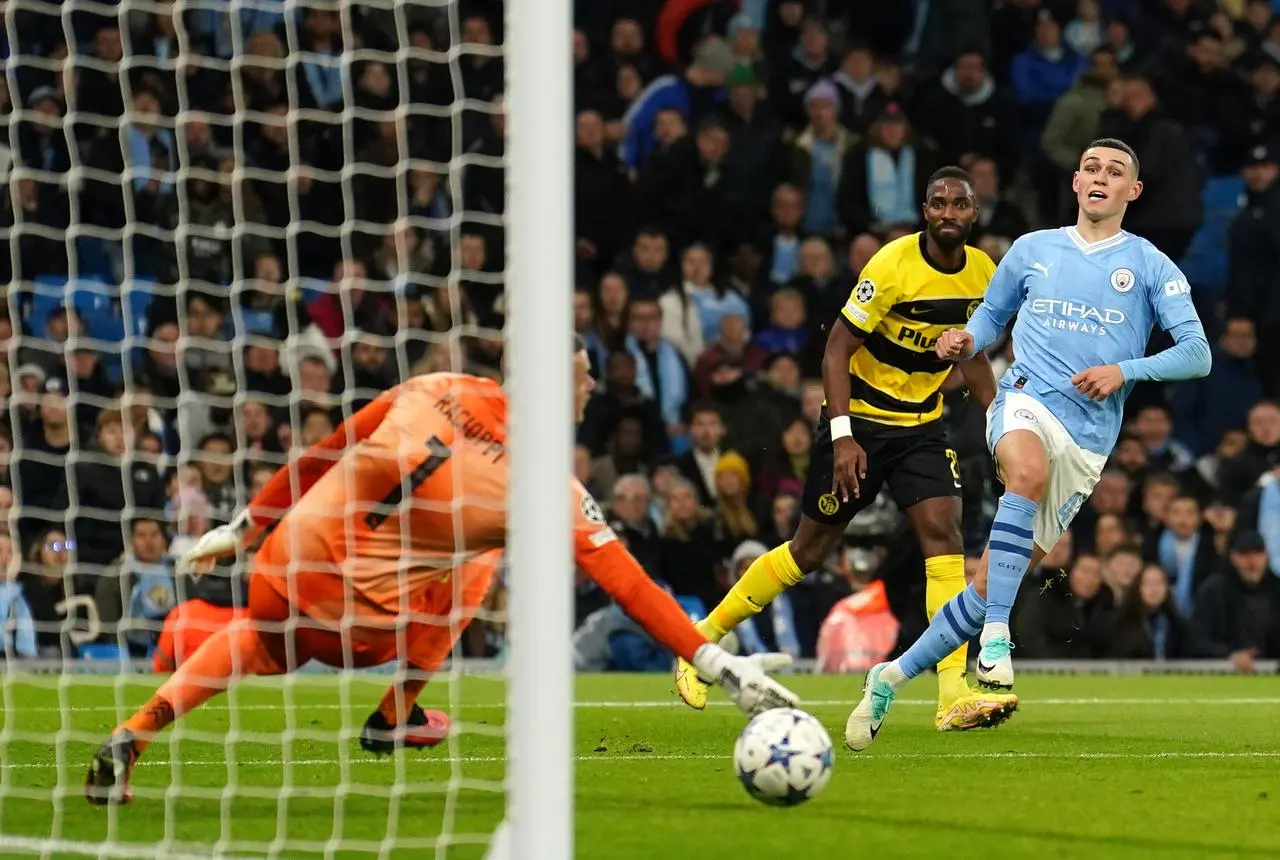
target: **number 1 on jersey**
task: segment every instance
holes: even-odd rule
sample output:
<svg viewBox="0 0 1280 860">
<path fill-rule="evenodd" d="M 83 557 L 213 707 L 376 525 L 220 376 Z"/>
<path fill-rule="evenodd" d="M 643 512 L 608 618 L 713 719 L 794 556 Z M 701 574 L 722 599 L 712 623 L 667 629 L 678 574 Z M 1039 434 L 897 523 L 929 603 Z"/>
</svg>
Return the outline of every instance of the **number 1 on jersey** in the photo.
<svg viewBox="0 0 1280 860">
<path fill-rule="evenodd" d="M 429 454 L 409 475 L 389 491 L 379 504 L 378 509 L 367 514 L 364 523 L 371 529 L 376 529 L 384 523 L 403 500 L 406 483 L 410 494 L 414 492 L 432 476 L 450 458 L 452 451 L 437 436 L 433 436 L 426 443 Z"/>
</svg>

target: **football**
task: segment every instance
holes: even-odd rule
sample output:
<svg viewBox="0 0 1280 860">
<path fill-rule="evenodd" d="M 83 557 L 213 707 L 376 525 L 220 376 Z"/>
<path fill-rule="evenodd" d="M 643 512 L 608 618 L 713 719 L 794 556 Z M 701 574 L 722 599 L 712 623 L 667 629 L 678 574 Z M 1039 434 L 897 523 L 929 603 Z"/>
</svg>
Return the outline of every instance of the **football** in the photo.
<svg viewBox="0 0 1280 860">
<path fill-rule="evenodd" d="M 834 749 L 828 733 L 818 720 L 804 711 L 790 708 L 779 708 L 762 713 L 751 720 L 738 738 L 734 752 L 735 769 L 742 784 L 752 797 L 766 804 L 778 806 L 795 806 L 821 793 L 830 780 L 834 763 Z"/>
</svg>

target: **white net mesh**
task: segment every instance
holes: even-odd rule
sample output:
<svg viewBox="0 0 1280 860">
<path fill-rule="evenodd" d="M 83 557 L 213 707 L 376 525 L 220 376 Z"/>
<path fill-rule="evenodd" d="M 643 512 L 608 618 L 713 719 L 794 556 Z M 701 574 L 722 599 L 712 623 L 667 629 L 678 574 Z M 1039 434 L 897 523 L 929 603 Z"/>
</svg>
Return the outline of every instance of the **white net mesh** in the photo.
<svg viewBox="0 0 1280 860">
<path fill-rule="evenodd" d="M 455 732 L 429 756 L 372 757 L 356 741 L 392 680 L 424 679 L 422 672 L 307 672 L 249 681 L 179 720 L 150 746 L 134 774 L 132 807 L 91 808 L 82 797 L 85 770 L 107 734 L 146 702 L 164 678 L 148 674 L 186 660 L 197 643 L 227 627 L 248 601 L 245 556 L 196 581 L 173 575 L 173 561 L 209 527 L 226 522 L 285 464 L 298 483 L 297 455 L 399 380 L 435 370 L 495 371 L 501 357 L 503 206 L 502 3 L 443 0 L 122 2 L 11 0 L 5 6 L 9 196 L 9 414 L 12 562 L 0 602 L 5 628 L 4 726 L 0 733 L 0 856 L 479 856 L 503 810 L 502 686 L 486 678 L 464 678 L 462 657 L 493 658 L 502 646 L 502 578 L 465 634 L 459 610 L 430 618 L 460 637 L 446 668 L 434 676 L 419 702 L 453 714 Z M 187 626 L 172 627 L 174 608 L 191 613 Z M 305 650 L 287 636 L 291 665 Z"/>
</svg>

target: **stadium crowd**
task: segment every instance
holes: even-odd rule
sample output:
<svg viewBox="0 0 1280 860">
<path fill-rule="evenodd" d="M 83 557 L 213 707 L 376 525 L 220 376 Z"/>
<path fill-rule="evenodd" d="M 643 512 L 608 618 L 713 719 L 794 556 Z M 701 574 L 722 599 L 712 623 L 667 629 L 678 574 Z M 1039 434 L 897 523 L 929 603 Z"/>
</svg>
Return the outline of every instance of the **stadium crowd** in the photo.
<svg viewBox="0 0 1280 860">
<path fill-rule="evenodd" d="M 1209 379 L 1134 392 L 1125 435 L 1077 524 L 1026 583 L 1013 628 L 1020 658 L 1229 658 L 1245 672 L 1257 657 L 1280 657 L 1280 375 L 1280 231 L 1280 18 L 1267 0 L 919 0 L 582 0 L 574 33 L 577 290 L 572 311 L 601 383 L 578 433 L 575 469 L 644 567 L 698 613 L 713 605 L 756 556 L 791 535 L 823 393 L 817 379 L 825 335 L 868 260 L 889 239 L 919 230 L 923 182 L 938 165 L 961 164 L 972 174 L 981 212 L 972 241 L 998 261 L 1019 234 L 1073 218 L 1068 178 L 1089 139 L 1119 136 L 1139 152 L 1145 189 L 1124 224 L 1182 263 L 1216 352 Z M 48 5 L 13 3 L 4 45 L 11 194 L 4 199 L 9 307 L 0 388 L 10 403 L 1 505 L 15 509 L 0 555 L 9 573 L 0 597 L 9 656 L 156 652 L 167 666 L 174 646 L 156 641 L 165 616 L 229 617 L 244 595 L 238 567 L 192 582 L 175 582 L 171 559 L 211 524 L 225 521 L 296 449 L 325 437 L 344 416 L 407 375 L 450 368 L 497 375 L 501 362 L 504 154 L 502 3 L 371 5 L 259 0 L 222 9 L 84 7 L 61 17 Z M 900 514 L 885 497 L 852 523 L 845 549 L 738 632 L 741 645 L 816 657 L 824 671 L 865 669 L 924 628 L 921 561 Z M 582 668 L 666 668 L 669 661 L 583 578 L 578 579 L 576 645 Z M 998 490 L 983 437 L 984 417 L 953 380 L 945 416 L 964 476 L 966 549 L 977 558 Z M 473 656 L 501 650 L 501 625 L 476 624 L 464 647 Z"/>
</svg>

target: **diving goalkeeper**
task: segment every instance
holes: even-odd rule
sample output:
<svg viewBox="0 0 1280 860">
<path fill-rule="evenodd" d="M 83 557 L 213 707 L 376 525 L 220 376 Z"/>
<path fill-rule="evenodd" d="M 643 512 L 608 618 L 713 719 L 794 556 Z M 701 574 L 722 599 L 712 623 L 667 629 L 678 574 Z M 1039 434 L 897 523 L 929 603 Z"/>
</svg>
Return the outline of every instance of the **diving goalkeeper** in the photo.
<svg viewBox="0 0 1280 860">
<path fill-rule="evenodd" d="M 90 762 L 85 793 L 92 804 L 128 803 L 132 768 L 150 741 L 169 724 L 248 675 L 279 675 L 315 659 L 335 667 L 366 667 L 400 659 L 411 671 L 391 688 L 365 724 L 359 743 L 373 753 L 435 745 L 451 727 L 447 714 L 425 711 L 414 701 L 484 600 L 505 540 L 508 463 L 506 440 L 507 398 L 499 383 L 458 373 L 417 376 L 378 397 L 325 440 L 306 450 L 293 468 L 280 469 L 233 523 L 208 532 L 179 562 L 195 572 L 267 533 L 253 561 L 247 613 L 209 638 L 136 713 L 113 731 Z M 656 640 L 721 684 L 738 706 L 750 714 L 795 703 L 797 697 L 765 674 L 791 661 L 784 655 L 731 656 L 700 634 L 673 598 L 652 581 L 609 528 L 592 496 L 574 479 L 567 501 L 574 506 L 575 562 Z M 579 420 L 594 384 L 581 340 L 575 340 L 575 408 Z M 520 571 L 513 575 L 568 576 L 569 571 Z"/>
</svg>

